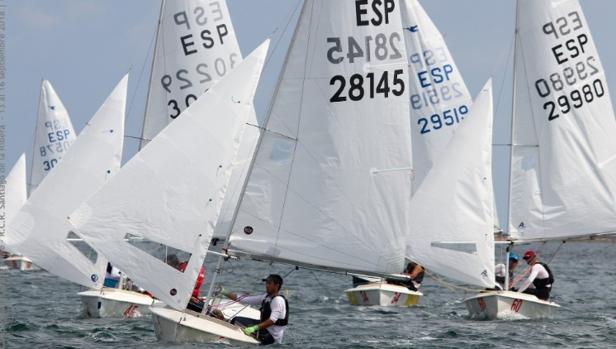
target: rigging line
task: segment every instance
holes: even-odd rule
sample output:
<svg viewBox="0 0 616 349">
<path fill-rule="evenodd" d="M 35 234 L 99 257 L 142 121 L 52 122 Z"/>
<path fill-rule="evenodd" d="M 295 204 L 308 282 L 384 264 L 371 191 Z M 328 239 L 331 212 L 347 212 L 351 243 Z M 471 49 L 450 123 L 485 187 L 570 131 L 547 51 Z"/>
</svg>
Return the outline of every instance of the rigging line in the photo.
<svg viewBox="0 0 616 349">
<path fill-rule="evenodd" d="M 558 247 L 547 263 L 548 264 L 550 264 L 556 256 L 562 247 L 566 242 L 566 240 L 563 240 L 561 244 Z"/>
<path fill-rule="evenodd" d="M 254 127 L 264 132 L 265 132 L 282 137 L 293 141 L 297 143 L 298 139 L 291 136 L 289 136 L 280 132 L 271 130 L 265 127 L 261 127 L 261 126 L 249 123 L 246 123 L 246 125 Z"/>
<path fill-rule="evenodd" d="M 297 4 L 293 10 L 289 13 L 287 21 L 278 39 L 274 44 L 271 51 L 275 52 L 282 41 L 284 34 L 288 32 L 289 25 L 290 25 L 292 20 L 296 15 L 296 14 L 301 7 L 303 0 L 298 0 Z M 273 57 L 273 55 L 269 55 L 266 60 L 264 64 L 266 67 L 270 61 Z M 279 27 L 277 27 L 270 33 L 270 37 L 274 35 L 278 31 Z"/>
<path fill-rule="evenodd" d="M 148 58 L 153 49 L 153 47 L 156 37 L 156 33 L 151 39 L 142 65 L 134 92 L 128 107 L 127 114 L 128 115 L 130 115 L 134 104 L 137 93 L 141 84 L 147 63 Z"/>
<path fill-rule="evenodd" d="M 453 292 L 461 291 L 474 293 L 478 293 L 483 290 L 477 289 L 475 289 L 458 285 L 448 282 L 434 274 L 424 269 L 424 273 L 430 277 L 432 279 L 442 286 L 443 286 Z"/>
<path fill-rule="evenodd" d="M 145 140 L 150 141 L 152 140 L 148 139 L 141 137 L 134 136 L 128 135 L 124 135 L 124 138 L 139 140 Z"/>
<path fill-rule="evenodd" d="M 315 272 L 313 270 L 309 270 L 315 279 L 317 283 L 321 288 L 323 290 L 327 293 L 327 297 L 331 299 L 332 298 L 332 293 L 331 289 L 324 285 L 317 276 Z"/>
<path fill-rule="evenodd" d="M 286 186 L 278 221 L 278 230 L 276 233 L 276 237 L 274 245 L 277 245 L 279 238 L 281 225 L 285 213 L 289 188 L 290 186 L 295 163 L 298 142 L 294 143 L 292 157 L 286 182 Z M 296 134 L 299 135 L 301 126 L 302 114 L 303 116 L 302 109 L 304 101 L 304 94 L 306 82 L 307 81 L 306 76 L 308 69 L 308 60 L 304 60 L 304 70 L 302 76 L 302 81 L 299 105 L 299 114 L 297 118 Z M 308 24 L 308 28 L 312 28 L 312 25 L 315 14 L 315 3 L 313 3 L 310 11 L 310 15 Z M 309 52 L 310 46 L 313 39 L 312 31 L 309 30 L 305 48 L 306 52 Z"/>
<path fill-rule="evenodd" d="M 505 72 L 501 82 L 501 85 L 499 89 L 495 111 L 494 115 L 498 115 L 499 109 L 501 105 L 501 102 L 504 91 L 504 88 L 506 80 L 507 74 L 506 75 L 507 69 L 505 69 Z M 515 33 L 509 47 L 509 51 L 507 55 L 507 59 L 505 67 L 508 67 L 513 55 L 514 50 L 515 46 L 515 42 L 516 38 Z M 515 74 L 514 70 L 511 74 Z M 495 75 L 493 69 L 493 74 L 490 75 Z"/>
</svg>

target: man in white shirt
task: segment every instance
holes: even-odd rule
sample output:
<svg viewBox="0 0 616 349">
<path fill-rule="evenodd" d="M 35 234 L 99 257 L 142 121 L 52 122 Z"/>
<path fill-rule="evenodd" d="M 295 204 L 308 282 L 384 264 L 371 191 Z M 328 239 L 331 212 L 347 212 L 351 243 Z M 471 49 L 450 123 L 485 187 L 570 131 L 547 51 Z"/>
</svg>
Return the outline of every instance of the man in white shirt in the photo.
<svg viewBox="0 0 616 349">
<path fill-rule="evenodd" d="M 540 262 L 536 254 L 532 250 L 527 250 L 524 255 L 523 258 L 531 268 L 530 274 L 523 284 L 519 287 L 518 292 L 521 292 L 534 295 L 543 300 L 548 300 L 549 298 L 554 280 L 553 274 L 547 264 Z M 535 287 L 531 288 L 531 284 Z"/>
<path fill-rule="evenodd" d="M 256 339 L 262 344 L 265 345 L 282 342 L 284 331 L 288 323 L 288 303 L 285 297 L 279 294 L 283 281 L 282 277 L 276 274 L 271 274 L 267 278 L 262 280 L 265 282 L 266 294 L 255 296 L 239 296 L 235 293 L 227 291 L 223 288 L 220 293 L 231 299 L 247 305 L 260 306 L 261 315 L 259 320 L 242 317 L 235 317 L 230 323 L 243 326 L 245 335 L 256 335 Z"/>
</svg>

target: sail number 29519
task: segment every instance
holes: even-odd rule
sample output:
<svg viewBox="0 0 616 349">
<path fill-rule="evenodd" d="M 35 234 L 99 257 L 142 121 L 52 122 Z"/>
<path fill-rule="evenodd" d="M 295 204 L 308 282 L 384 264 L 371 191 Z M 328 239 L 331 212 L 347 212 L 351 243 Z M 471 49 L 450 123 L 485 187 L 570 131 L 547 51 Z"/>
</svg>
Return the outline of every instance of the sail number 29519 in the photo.
<svg viewBox="0 0 616 349">
<path fill-rule="evenodd" d="M 389 97 L 390 93 L 396 96 L 400 96 L 404 93 L 405 87 L 404 81 L 402 78 L 404 73 L 404 69 L 398 69 L 393 72 L 391 78 L 388 71 L 383 71 L 380 77 L 371 72 L 364 75 L 360 74 L 353 74 L 348 79 L 344 76 L 340 75 L 333 76 L 330 81 L 330 85 L 337 87 L 335 92 L 329 102 L 345 102 L 348 98 L 352 101 L 359 101 L 365 98 L 374 98 L 380 94 L 385 98 Z"/>
</svg>

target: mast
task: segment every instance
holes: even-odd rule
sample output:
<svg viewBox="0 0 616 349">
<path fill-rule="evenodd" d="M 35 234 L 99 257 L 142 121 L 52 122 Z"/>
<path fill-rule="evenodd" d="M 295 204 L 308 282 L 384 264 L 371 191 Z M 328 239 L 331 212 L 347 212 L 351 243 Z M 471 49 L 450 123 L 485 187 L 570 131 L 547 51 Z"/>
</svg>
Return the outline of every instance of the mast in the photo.
<svg viewBox="0 0 616 349">
<path fill-rule="evenodd" d="M 511 235 L 510 229 L 511 223 L 511 205 L 512 177 L 513 153 L 515 145 L 514 142 L 514 121 L 516 113 L 516 87 L 517 83 L 516 72 L 517 63 L 518 34 L 519 0 L 516 0 L 516 9 L 514 33 L 513 68 L 512 73 L 513 77 L 512 90 L 512 109 L 510 126 L 511 144 L 510 150 L 508 194 L 507 223 L 506 231 L 509 236 Z M 510 251 L 513 246 L 513 241 L 511 244 L 507 246 L 506 253 L 505 268 L 505 290 L 509 290 L 509 263 Z"/>
<path fill-rule="evenodd" d="M 514 28 L 514 36 L 513 65 L 512 76 L 513 80 L 512 85 L 512 108 L 510 126 L 510 138 L 511 142 L 509 164 L 510 165 L 509 172 L 508 195 L 507 220 L 507 226 L 506 231 L 509 236 L 510 234 L 511 207 L 512 177 L 513 151 L 515 146 L 514 141 L 514 123 L 516 112 L 516 90 L 517 82 L 516 73 L 517 63 L 518 37 L 518 27 L 519 5 L 519 1 L 516 0 L 516 12 Z"/>
<path fill-rule="evenodd" d="M 304 1 L 298 17 L 298 21 L 295 27 L 284 61 L 282 68 L 278 77 L 275 90 L 269 103 L 265 119 L 263 123 L 264 127 L 260 127 L 260 135 L 248 168 L 246 177 L 242 186 L 239 199 L 235 207 L 229 228 L 225 237 L 224 247 L 226 251 L 229 247 L 229 240 L 243 200 L 246 188 L 256 160 L 256 156 L 262 143 L 264 135 L 267 131 L 267 125 L 269 121 L 274 103 L 280 88 L 282 78 L 287 67 L 292 45 L 296 38 L 299 27 L 299 24 L 304 13 L 308 1 Z M 218 259 L 217 264 L 207 295 L 207 300 L 211 299 L 216 281 L 217 277 L 220 273 L 225 256 L 221 255 Z"/>
<path fill-rule="evenodd" d="M 158 23 L 154 40 L 155 40 L 152 60 L 151 64 L 150 75 L 148 85 L 148 92 L 146 96 L 146 105 L 144 110 L 144 114 L 142 126 L 142 130 L 141 137 L 139 145 L 139 150 L 141 150 L 147 143 L 144 144 L 146 141 L 144 137 L 146 118 L 147 116 L 147 112 L 148 102 L 150 97 L 152 80 L 153 76 L 154 66 L 156 58 L 156 54 L 158 46 L 158 39 L 160 31 L 160 27 L 162 23 L 162 18 L 165 4 L 165 0 L 161 0 L 161 4 L 159 16 Z M 151 140 L 147 140 L 148 143 Z"/>
</svg>

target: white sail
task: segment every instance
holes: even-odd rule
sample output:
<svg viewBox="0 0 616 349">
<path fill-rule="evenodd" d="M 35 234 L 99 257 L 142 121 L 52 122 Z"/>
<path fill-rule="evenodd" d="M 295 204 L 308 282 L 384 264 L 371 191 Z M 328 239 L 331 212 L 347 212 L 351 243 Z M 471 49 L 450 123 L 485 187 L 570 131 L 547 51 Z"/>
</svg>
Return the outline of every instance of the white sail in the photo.
<svg viewBox="0 0 616 349">
<path fill-rule="evenodd" d="M 411 192 L 411 148 L 408 100 L 408 72 L 398 3 L 391 1 L 368 3 L 345 1 L 308 0 L 304 4 L 276 94 L 237 216 L 230 241 L 233 251 L 267 259 L 341 270 L 384 274 L 402 271 L 404 260 L 404 237 L 409 229 L 407 218 Z"/>
<path fill-rule="evenodd" d="M 162 3 L 146 108 L 141 145 L 141 149 L 204 92 L 222 78 L 242 61 L 240 49 L 225 0 L 203 0 L 169 1 L 164 0 Z M 241 191 L 260 131 L 256 127 L 246 129 L 244 133 L 230 182 L 214 237 L 223 238 L 227 235 Z M 257 125 L 256 114 L 253 109 L 248 121 L 249 124 Z"/>
<path fill-rule="evenodd" d="M 159 22 L 143 128 L 141 148 L 173 120 L 200 96 L 241 62 L 242 57 L 225 0 L 163 0 Z"/>
<path fill-rule="evenodd" d="M 90 287 L 99 287 L 102 283 L 107 262 L 100 254 L 94 263 L 68 241 L 66 237 L 73 236 L 72 227 L 67 218 L 83 201 L 95 192 L 120 169 L 124 132 L 124 122 L 128 76 L 127 74 L 115 88 L 111 94 L 89 122 L 64 157 L 47 176 L 22 209 L 9 225 L 5 242 L 10 249 L 14 249 L 26 255 L 37 265 L 57 275 L 75 283 Z"/>
<path fill-rule="evenodd" d="M 418 189 L 426 175 L 448 143 L 458 126 L 469 114 L 472 98 L 441 34 L 423 8 L 417 0 L 401 0 L 402 22 L 409 67 L 409 86 L 411 106 L 410 110 L 413 150 L 413 161 L 415 173 L 413 185 L 414 192 Z"/>
<path fill-rule="evenodd" d="M 71 215 L 70 221 L 87 240 L 116 266 L 131 276 L 133 280 L 170 306 L 180 310 L 185 309 L 206 254 L 228 186 L 234 158 L 237 154 L 243 131 L 251 126 L 245 125 L 253 112 L 253 100 L 269 44 L 267 40 L 233 71 L 203 95 L 184 112 L 182 117 L 161 131 L 147 146 L 134 156 L 110 182 Z M 177 270 L 125 240 L 127 233 L 189 253 L 191 256 L 184 273 Z"/>
<path fill-rule="evenodd" d="M 76 138 L 76 136 L 68 113 L 59 97 L 49 81 L 43 80 L 41 84 L 41 90 L 38 111 L 38 115 L 35 128 L 35 139 L 33 151 L 31 172 L 30 179 L 30 193 L 32 193 L 49 172 L 53 168 L 57 165 Z"/>
<path fill-rule="evenodd" d="M 519 0 L 518 8 L 515 77 L 515 90 L 512 141 L 509 230 L 513 238 L 528 240 L 546 240 L 613 232 L 616 230 L 616 123 L 604 71 L 587 22 L 577 0 Z"/>
<path fill-rule="evenodd" d="M 25 154 L 22 153 L 4 180 L 1 184 L 4 188 L 5 198 L 3 208 L 3 220 L 4 224 L 8 224 L 12 218 L 16 216 L 16 215 L 26 202 L 27 198 L 26 169 L 26 159 Z M 3 233 L 5 229 L 1 229 L 0 232 Z"/>
<path fill-rule="evenodd" d="M 458 281 L 483 287 L 494 287 L 494 240 L 493 231 L 494 221 L 492 176 L 491 171 L 492 145 L 492 81 L 488 81 L 474 102 L 470 116 L 459 128 L 441 156 L 427 176 L 423 184 L 415 194 L 411 203 L 411 232 L 407 241 L 408 258 L 420 263 L 428 270 Z"/>
</svg>

